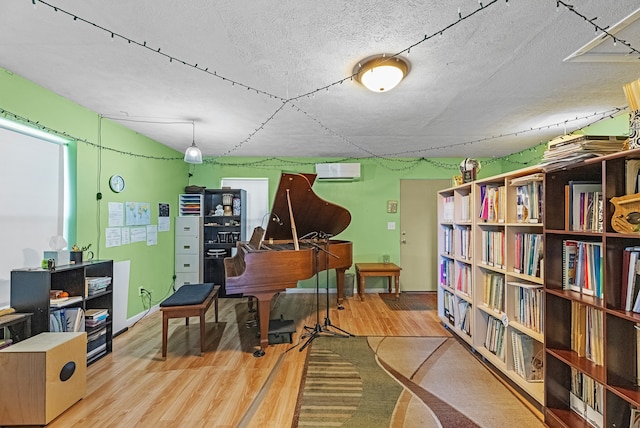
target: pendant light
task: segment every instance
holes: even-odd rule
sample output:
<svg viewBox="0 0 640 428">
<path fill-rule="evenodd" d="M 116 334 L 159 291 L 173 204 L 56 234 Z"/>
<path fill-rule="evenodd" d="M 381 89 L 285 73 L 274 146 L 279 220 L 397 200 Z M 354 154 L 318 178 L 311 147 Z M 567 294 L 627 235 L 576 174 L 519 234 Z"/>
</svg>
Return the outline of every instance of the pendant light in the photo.
<svg viewBox="0 0 640 428">
<path fill-rule="evenodd" d="M 202 164 L 203 162 L 201 150 L 196 146 L 195 141 L 195 123 L 196 122 L 192 121 L 193 134 L 192 139 L 192 145 L 186 149 L 184 158 L 184 162 L 194 164 Z"/>
</svg>

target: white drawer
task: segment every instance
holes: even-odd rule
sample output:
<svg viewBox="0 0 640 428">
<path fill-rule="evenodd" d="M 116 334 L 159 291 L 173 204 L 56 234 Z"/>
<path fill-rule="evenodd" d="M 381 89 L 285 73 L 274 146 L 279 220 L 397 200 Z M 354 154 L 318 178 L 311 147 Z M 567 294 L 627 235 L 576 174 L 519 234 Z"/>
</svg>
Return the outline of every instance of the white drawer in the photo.
<svg viewBox="0 0 640 428">
<path fill-rule="evenodd" d="M 193 272 L 198 273 L 200 269 L 199 270 L 199 265 L 200 261 L 198 255 L 184 254 L 176 254 L 175 259 L 175 272 Z"/>
<path fill-rule="evenodd" d="M 199 239 L 193 237 L 185 236 L 176 236 L 175 241 L 175 251 L 176 255 L 191 254 L 199 254 L 199 250 L 200 244 Z"/>
<path fill-rule="evenodd" d="M 183 285 L 188 284 L 196 284 L 203 283 L 199 276 L 198 272 L 182 273 L 176 272 L 175 288 L 177 289 Z"/>
<path fill-rule="evenodd" d="M 175 228 L 175 236 L 190 236 L 199 239 L 201 232 L 200 233 L 202 219 L 199 217 L 176 217 Z"/>
</svg>

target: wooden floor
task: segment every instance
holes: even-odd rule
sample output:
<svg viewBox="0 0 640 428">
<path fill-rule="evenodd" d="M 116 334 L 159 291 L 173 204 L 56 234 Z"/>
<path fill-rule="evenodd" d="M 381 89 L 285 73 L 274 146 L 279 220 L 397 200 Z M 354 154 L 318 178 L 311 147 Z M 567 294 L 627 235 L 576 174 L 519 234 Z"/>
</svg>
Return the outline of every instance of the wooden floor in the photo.
<svg viewBox="0 0 640 428">
<path fill-rule="evenodd" d="M 255 328 L 245 326 L 254 316 L 247 311 L 247 299 L 220 299 L 220 324 L 215 324 L 213 307 L 207 314 L 207 340 L 204 357 L 199 354 L 199 325 L 195 317 L 186 328 L 183 319 L 170 320 L 167 359 L 161 359 L 161 316 L 159 312 L 150 314 L 124 333 L 114 338 L 112 353 L 88 367 L 87 396 L 48 425 L 52 427 L 131 427 L 135 426 L 158 427 L 287 427 L 291 425 L 307 350 L 299 351 L 305 341 L 295 347 L 306 327 L 324 326 L 326 317 L 326 297 L 322 294 L 318 300 L 313 294 L 281 293 L 272 303 L 271 318 L 293 319 L 297 326 L 293 344 L 270 345 L 264 357 L 256 358 L 252 355 L 258 344 Z M 345 299 L 343 311 L 336 308 L 335 296 L 331 294 L 330 324 L 358 336 L 449 336 L 437 318 L 436 311 L 391 311 L 376 293 L 366 295 L 365 302 L 356 297 Z M 315 310 L 318 302 L 320 306 L 320 314 Z"/>
</svg>

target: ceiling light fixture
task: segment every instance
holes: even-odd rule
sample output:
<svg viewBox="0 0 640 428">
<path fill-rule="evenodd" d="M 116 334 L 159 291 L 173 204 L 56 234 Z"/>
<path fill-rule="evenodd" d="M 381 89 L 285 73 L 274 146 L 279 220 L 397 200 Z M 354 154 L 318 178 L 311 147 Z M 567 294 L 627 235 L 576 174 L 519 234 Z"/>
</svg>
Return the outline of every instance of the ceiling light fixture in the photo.
<svg viewBox="0 0 640 428">
<path fill-rule="evenodd" d="M 193 134 L 192 141 L 192 145 L 186 149 L 184 158 L 184 162 L 194 164 L 202 164 L 203 162 L 201 150 L 196 146 L 195 141 L 195 123 L 196 122 L 192 121 Z"/>
<path fill-rule="evenodd" d="M 401 57 L 382 54 L 366 58 L 358 63 L 355 68 L 353 73 L 357 75 L 357 80 L 361 83 L 368 89 L 374 92 L 387 92 L 399 84 L 409 71 L 409 62 Z"/>
</svg>

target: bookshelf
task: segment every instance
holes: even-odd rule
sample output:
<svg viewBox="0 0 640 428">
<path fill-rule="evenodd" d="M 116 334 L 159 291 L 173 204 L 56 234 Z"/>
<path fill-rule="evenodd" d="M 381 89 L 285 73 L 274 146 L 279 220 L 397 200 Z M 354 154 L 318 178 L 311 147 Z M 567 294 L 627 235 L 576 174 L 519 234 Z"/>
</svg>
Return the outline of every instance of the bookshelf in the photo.
<svg viewBox="0 0 640 428">
<path fill-rule="evenodd" d="M 39 269 L 18 269 L 11 271 L 11 306 L 20 312 L 29 312 L 33 314 L 31 322 L 31 332 L 33 337 L 43 332 L 59 331 L 51 321 L 59 318 L 62 312 L 82 310 L 85 314 L 91 310 L 106 310 L 107 315 L 103 322 L 91 327 L 82 325 L 82 330 L 87 332 L 87 363 L 91 363 L 111 352 L 113 331 L 112 321 L 113 309 L 113 260 L 94 260 L 76 264 L 57 266 L 55 270 Z M 50 296 L 51 290 L 66 291 L 70 297 L 64 302 L 52 303 Z M 109 281 L 99 281 L 98 288 L 92 290 L 90 283 L 95 278 L 109 278 Z"/>
<path fill-rule="evenodd" d="M 617 216 L 611 198 L 624 198 L 627 194 L 627 169 L 640 160 L 640 150 L 631 150 L 588 160 L 578 165 L 546 173 L 545 186 L 545 297 L 545 398 L 546 402 L 545 421 L 550 427 L 565 427 L 604 426 L 629 427 L 631 415 L 640 405 L 640 388 L 638 384 L 638 327 L 640 314 L 625 309 L 626 294 L 624 290 L 629 281 L 624 268 L 626 250 L 640 245 L 640 233 L 632 231 L 617 232 L 614 227 Z M 577 222 L 574 185 L 598 183 L 594 191 L 602 194 L 594 199 L 602 201 L 592 217 L 592 222 Z M 570 243 L 579 243 L 587 255 L 586 261 L 580 262 L 579 253 L 568 248 Z M 570 269 L 580 270 L 583 262 L 583 281 L 574 273 L 572 282 Z M 596 392 L 590 396 L 584 396 L 584 390 Z M 580 340 L 581 335 L 589 338 L 586 343 Z"/>
<path fill-rule="evenodd" d="M 439 262 L 438 311 L 442 322 L 454 333 L 466 342 L 541 412 L 544 404 L 544 385 L 542 373 L 543 349 L 543 277 L 544 269 L 542 245 L 543 234 L 541 194 L 545 176 L 535 166 L 441 190 L 438 196 L 438 242 Z M 466 329 L 460 327 L 464 308 L 467 312 Z"/>
</svg>

